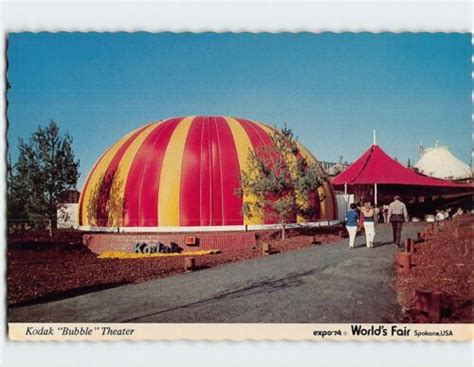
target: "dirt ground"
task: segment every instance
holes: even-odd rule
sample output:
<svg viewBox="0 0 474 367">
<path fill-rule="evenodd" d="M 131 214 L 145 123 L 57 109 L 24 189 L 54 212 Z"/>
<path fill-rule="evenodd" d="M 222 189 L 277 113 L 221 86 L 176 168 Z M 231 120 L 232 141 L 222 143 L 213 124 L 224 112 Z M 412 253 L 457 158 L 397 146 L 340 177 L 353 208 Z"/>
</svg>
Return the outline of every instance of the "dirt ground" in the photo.
<svg viewBox="0 0 474 367">
<path fill-rule="evenodd" d="M 48 232 L 40 232 L 10 235 L 8 239 L 7 256 L 7 297 L 9 306 L 17 306 L 52 301 L 130 283 L 137 283 L 164 277 L 184 271 L 184 261 L 183 257 L 130 259 L 99 259 L 82 244 L 83 231 L 59 230 L 54 232 L 54 237 L 50 238 Z M 214 255 L 200 256 L 196 258 L 197 269 L 203 269 L 228 263 L 262 256 L 262 243 L 271 243 L 272 251 L 284 252 L 335 241 L 340 238 L 341 226 L 329 228 L 287 230 L 287 240 L 280 241 L 280 231 L 257 231 L 257 247 L 248 249 L 227 251 Z"/>
<path fill-rule="evenodd" d="M 474 280 L 473 240 L 474 236 L 474 215 L 465 215 L 460 218 L 432 225 L 427 225 L 422 234 L 424 241 L 416 245 L 417 250 L 413 259 L 415 266 L 407 273 L 398 274 L 397 281 L 397 287 L 400 302 L 404 311 L 406 322 L 429 322 L 427 315 L 415 309 L 415 290 L 437 291 L 442 293 L 442 317 L 441 322 L 449 323 L 454 322 L 458 323 L 463 322 L 470 323 L 474 320 L 472 310 L 474 296 L 473 292 Z"/>
</svg>

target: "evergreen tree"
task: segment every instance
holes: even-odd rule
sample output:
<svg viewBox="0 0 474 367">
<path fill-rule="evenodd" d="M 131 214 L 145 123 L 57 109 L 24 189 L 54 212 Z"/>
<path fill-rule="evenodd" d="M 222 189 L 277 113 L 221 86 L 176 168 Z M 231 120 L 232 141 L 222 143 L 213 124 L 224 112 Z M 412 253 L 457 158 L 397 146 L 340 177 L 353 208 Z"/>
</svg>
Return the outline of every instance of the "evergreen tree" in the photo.
<svg viewBox="0 0 474 367">
<path fill-rule="evenodd" d="M 244 198 L 242 213 L 248 217 L 257 216 L 274 215 L 282 230 L 282 239 L 285 239 L 285 225 L 295 220 L 297 216 L 305 220 L 310 220 L 315 213 L 316 208 L 313 200 L 320 200 L 317 190 L 327 178 L 323 169 L 317 164 L 309 162 L 301 153 L 296 139 L 291 130 L 285 126 L 280 130 L 275 128 L 271 134 L 273 144 L 266 145 L 249 151 L 248 160 L 248 170 L 241 171 L 241 186 L 237 193 Z"/>
<path fill-rule="evenodd" d="M 73 138 L 66 132 L 65 136 L 60 136 L 59 127 L 52 119 L 46 128 L 38 127 L 37 131 L 33 133 L 27 143 L 21 137 L 18 144 L 19 154 L 18 161 L 13 165 L 9 161 L 8 168 L 8 219 L 25 219 L 29 220 L 42 219 L 49 219 L 55 224 L 57 212 L 57 205 L 60 197 L 70 190 L 75 189 L 79 175 L 79 160 L 75 159 L 72 148 Z"/>
</svg>

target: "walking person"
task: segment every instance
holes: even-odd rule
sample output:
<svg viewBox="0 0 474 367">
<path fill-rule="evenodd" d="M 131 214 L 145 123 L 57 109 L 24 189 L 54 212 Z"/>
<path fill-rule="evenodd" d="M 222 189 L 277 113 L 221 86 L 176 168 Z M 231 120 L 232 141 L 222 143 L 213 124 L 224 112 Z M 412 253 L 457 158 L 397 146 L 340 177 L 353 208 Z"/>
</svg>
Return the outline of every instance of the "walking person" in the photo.
<svg viewBox="0 0 474 367">
<path fill-rule="evenodd" d="M 359 217 L 358 226 L 357 232 L 361 232 L 364 229 L 365 232 L 364 223 L 365 218 L 363 214 L 362 216 L 362 205 L 361 203 L 357 203 L 360 205 L 356 205 L 356 210 L 358 214 Z"/>
<path fill-rule="evenodd" d="M 364 218 L 363 222 L 366 238 L 366 244 L 368 248 L 373 248 L 373 245 L 375 237 L 375 222 L 374 224 L 375 211 L 370 202 L 366 202 L 361 209 L 361 213 Z"/>
<path fill-rule="evenodd" d="M 408 221 L 408 213 L 405 204 L 401 201 L 398 195 L 394 197 L 394 201 L 389 205 L 388 214 L 388 221 L 392 223 L 393 237 L 393 241 L 400 249 L 401 245 L 401 234 L 403 222 Z"/>
<path fill-rule="evenodd" d="M 382 207 L 382 210 L 384 222 L 385 224 L 389 223 L 388 218 L 388 212 L 389 206 L 386 204 L 385 203 Z"/>
<path fill-rule="evenodd" d="M 355 240 L 357 232 L 358 224 L 358 220 L 359 216 L 356 210 L 357 209 L 357 205 L 355 203 L 351 203 L 353 204 L 350 204 L 350 209 L 347 211 L 346 216 L 346 228 L 348 232 L 349 236 L 349 249 L 353 249 L 354 248 Z"/>
</svg>

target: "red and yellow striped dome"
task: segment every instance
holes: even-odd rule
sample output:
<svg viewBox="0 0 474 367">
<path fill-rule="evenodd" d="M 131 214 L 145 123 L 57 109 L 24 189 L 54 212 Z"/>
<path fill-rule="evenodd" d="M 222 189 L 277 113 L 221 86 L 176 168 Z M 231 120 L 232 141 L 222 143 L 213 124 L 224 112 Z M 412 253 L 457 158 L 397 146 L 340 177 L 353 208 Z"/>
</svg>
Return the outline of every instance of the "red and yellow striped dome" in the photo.
<svg viewBox="0 0 474 367">
<path fill-rule="evenodd" d="M 256 216 L 244 217 L 241 213 L 243 198 L 236 196 L 241 170 L 247 170 L 247 157 L 249 150 L 262 145 L 273 144 L 270 135 L 272 127 L 244 119 L 218 116 L 198 116 L 173 118 L 146 125 L 131 132 L 114 144 L 100 157 L 87 178 L 80 199 L 79 220 L 81 227 L 166 227 L 189 226 L 218 226 L 252 224 L 263 224 L 268 219 Z M 319 190 L 321 201 L 318 219 L 336 220 L 336 203 L 331 185 L 328 181 Z M 313 163 L 317 160 L 302 146 L 301 153 Z"/>
</svg>

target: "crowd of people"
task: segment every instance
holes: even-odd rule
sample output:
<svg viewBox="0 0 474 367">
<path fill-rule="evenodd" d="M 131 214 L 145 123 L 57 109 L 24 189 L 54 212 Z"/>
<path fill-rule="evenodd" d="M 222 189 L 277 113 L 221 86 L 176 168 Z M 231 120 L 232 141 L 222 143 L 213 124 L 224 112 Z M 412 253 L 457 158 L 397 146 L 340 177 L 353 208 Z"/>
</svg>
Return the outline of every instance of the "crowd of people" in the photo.
<svg viewBox="0 0 474 367">
<path fill-rule="evenodd" d="M 451 211 L 452 211 L 451 207 L 446 209 L 442 209 L 436 210 L 436 214 L 435 218 L 437 222 L 441 222 L 452 218 L 453 219 L 464 214 L 464 210 L 462 208 L 458 208 L 456 212 L 451 216 Z"/>
<path fill-rule="evenodd" d="M 382 212 L 384 223 L 392 223 L 393 241 L 398 247 L 401 247 L 401 232 L 403 223 L 409 221 L 408 213 L 405 205 L 401 200 L 399 196 L 395 196 L 393 201 L 389 205 L 385 205 L 381 207 L 382 210 L 373 207 L 371 202 L 365 202 L 363 206 L 352 203 L 346 215 L 346 226 L 349 236 L 349 249 L 353 249 L 355 244 L 355 238 L 359 229 L 364 228 L 366 239 L 366 246 L 369 248 L 373 248 L 376 234 L 375 227 L 375 223 L 379 222 L 380 214 Z"/>
<path fill-rule="evenodd" d="M 401 248 L 401 235 L 403 222 L 409 222 L 409 217 L 406 205 L 402 201 L 399 195 L 395 195 L 391 203 L 382 205 L 377 207 L 373 207 L 371 202 L 365 202 L 363 205 L 354 203 L 350 204 L 350 207 L 346 214 L 346 226 L 349 236 L 349 249 L 353 249 L 355 244 L 355 239 L 358 232 L 363 228 L 365 232 L 367 248 L 373 248 L 376 234 L 375 227 L 375 223 L 391 223 L 392 227 L 393 243 Z M 451 218 L 453 219 L 464 214 L 464 211 L 460 206 L 453 215 L 450 215 L 451 209 L 437 210 L 435 218 L 437 222 L 441 222 Z"/>
</svg>

